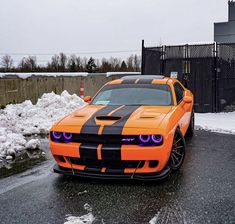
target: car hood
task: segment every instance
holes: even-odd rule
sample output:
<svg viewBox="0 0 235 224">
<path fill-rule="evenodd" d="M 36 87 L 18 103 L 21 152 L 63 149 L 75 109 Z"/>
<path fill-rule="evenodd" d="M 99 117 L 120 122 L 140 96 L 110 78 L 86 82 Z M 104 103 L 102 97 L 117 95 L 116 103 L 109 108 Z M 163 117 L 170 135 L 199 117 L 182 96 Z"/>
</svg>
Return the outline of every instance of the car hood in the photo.
<svg viewBox="0 0 235 224">
<path fill-rule="evenodd" d="M 86 133 L 97 134 L 101 126 L 104 127 L 103 134 L 116 134 L 121 133 L 123 129 L 133 128 L 150 129 L 152 128 L 157 129 L 160 125 L 164 119 L 167 114 L 172 110 L 172 106 L 114 106 L 88 105 L 83 108 L 71 114 L 58 122 L 56 126 L 61 130 L 67 127 L 67 129 L 62 131 L 75 131 L 81 133 Z"/>
</svg>

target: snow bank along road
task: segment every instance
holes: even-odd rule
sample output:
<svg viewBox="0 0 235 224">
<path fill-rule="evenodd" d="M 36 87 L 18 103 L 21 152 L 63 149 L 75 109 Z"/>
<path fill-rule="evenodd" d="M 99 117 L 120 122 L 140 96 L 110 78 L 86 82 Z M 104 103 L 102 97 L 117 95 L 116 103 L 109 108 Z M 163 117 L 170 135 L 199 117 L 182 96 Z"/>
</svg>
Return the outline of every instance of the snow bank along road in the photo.
<svg viewBox="0 0 235 224">
<path fill-rule="evenodd" d="M 53 93 L 44 94 L 38 101 L 36 105 L 34 105 L 28 100 L 20 104 L 8 105 L 4 110 L 0 110 L 0 158 L 13 157 L 21 152 L 25 149 L 29 150 L 31 149 L 40 148 L 40 142 L 37 138 L 31 140 L 27 142 L 25 136 L 28 135 L 43 135 L 47 134 L 49 130 L 53 123 L 54 123 L 62 117 L 81 107 L 85 105 L 85 102 L 81 98 L 76 95 L 71 95 L 65 90 L 61 95 L 57 95 Z"/>
<path fill-rule="evenodd" d="M 48 160 L 41 165 L 23 173 L 6 178 L 0 180 L 0 223 L 7 224 L 9 223 L 14 224 L 18 223 L 39 224 L 46 223 L 55 224 L 87 224 L 91 223 L 95 224 L 100 223 L 110 224 L 117 223 L 126 223 L 130 224 L 143 223 L 149 224 L 168 223 L 196 224 L 207 223 L 220 224 L 235 223 L 235 193 L 234 188 L 235 178 L 234 174 L 235 166 L 234 148 L 235 142 L 235 135 L 228 135 L 203 131 L 200 130 L 195 132 L 195 137 L 191 140 L 187 142 L 187 152 L 184 165 L 180 171 L 171 175 L 167 181 L 162 183 L 120 182 L 109 182 L 68 178 L 52 173 L 50 170 L 53 164 L 53 160 Z M 48 147 L 43 150 L 49 151 Z"/>
<path fill-rule="evenodd" d="M 38 101 L 36 105 L 34 105 L 28 100 L 20 104 L 8 105 L 4 110 L 0 110 L 0 159 L 14 159 L 15 155 L 21 153 L 26 149 L 28 150 L 35 149 L 40 147 L 40 142 L 37 138 L 26 141 L 25 135 L 35 135 L 47 134 L 53 123 L 54 123 L 62 117 L 81 107 L 85 106 L 85 102 L 75 94 L 71 95 L 65 90 L 60 96 L 53 93 L 44 94 Z M 231 134 L 235 134 L 235 112 L 230 113 L 210 114 L 196 114 L 196 128 Z"/>
</svg>

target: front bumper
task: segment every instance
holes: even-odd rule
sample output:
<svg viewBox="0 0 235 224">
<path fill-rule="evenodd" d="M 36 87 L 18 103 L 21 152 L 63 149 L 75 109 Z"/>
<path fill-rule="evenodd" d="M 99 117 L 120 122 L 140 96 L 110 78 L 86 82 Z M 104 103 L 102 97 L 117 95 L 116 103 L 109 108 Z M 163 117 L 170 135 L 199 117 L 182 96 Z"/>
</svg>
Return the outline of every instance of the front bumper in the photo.
<svg viewBox="0 0 235 224">
<path fill-rule="evenodd" d="M 158 181 L 163 180 L 167 178 L 171 172 L 171 170 L 167 165 L 161 172 L 151 173 L 142 173 L 144 174 L 136 173 L 122 173 L 124 174 L 116 173 L 112 173 L 114 174 L 108 173 L 102 173 L 94 172 L 82 171 L 74 169 L 61 167 L 56 164 L 55 164 L 53 168 L 54 172 L 56 173 L 73 176 L 89 178 L 95 179 L 99 179 L 118 180 L 129 180 L 131 179 L 145 181 Z"/>
<path fill-rule="evenodd" d="M 124 145 L 117 147 L 114 145 L 106 146 L 104 145 L 100 147 L 96 145 L 92 144 L 86 144 L 73 143 L 65 144 L 50 142 L 51 151 L 58 165 L 65 168 L 71 168 L 71 164 L 73 167 L 73 169 L 84 171 L 85 167 L 88 167 L 111 168 L 109 163 L 107 166 L 104 164 L 99 165 L 91 164 L 91 166 L 89 164 L 76 162 L 72 161 L 75 159 L 88 159 L 96 161 L 108 161 L 116 163 L 116 161 L 123 162 L 128 161 L 145 161 L 144 165 L 139 167 L 138 164 L 131 166 L 120 166 L 120 169 L 124 168 L 123 173 L 132 174 L 133 172 L 140 173 L 157 173 L 162 171 L 166 165 L 168 161 L 171 149 L 171 146 L 168 140 L 164 145 L 156 147 L 143 147 L 132 145 L 128 146 Z M 149 166 L 150 161 L 154 161 L 158 162 L 158 166 Z M 61 160 L 60 157 L 64 157 Z"/>
</svg>

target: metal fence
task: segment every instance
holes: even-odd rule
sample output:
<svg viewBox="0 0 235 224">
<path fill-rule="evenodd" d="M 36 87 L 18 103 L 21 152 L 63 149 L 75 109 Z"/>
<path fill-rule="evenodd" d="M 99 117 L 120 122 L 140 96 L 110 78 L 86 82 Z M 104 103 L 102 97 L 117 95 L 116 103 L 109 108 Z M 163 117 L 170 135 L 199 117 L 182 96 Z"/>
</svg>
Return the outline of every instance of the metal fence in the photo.
<svg viewBox="0 0 235 224">
<path fill-rule="evenodd" d="M 194 93 L 195 101 L 195 112 L 220 112 L 225 110 L 230 111 L 235 110 L 235 43 L 227 44 L 220 44 L 214 43 L 212 44 L 190 45 L 152 47 L 145 48 L 143 43 L 142 50 L 142 74 L 159 74 L 169 76 L 173 72 L 178 72 L 178 79 Z"/>
</svg>

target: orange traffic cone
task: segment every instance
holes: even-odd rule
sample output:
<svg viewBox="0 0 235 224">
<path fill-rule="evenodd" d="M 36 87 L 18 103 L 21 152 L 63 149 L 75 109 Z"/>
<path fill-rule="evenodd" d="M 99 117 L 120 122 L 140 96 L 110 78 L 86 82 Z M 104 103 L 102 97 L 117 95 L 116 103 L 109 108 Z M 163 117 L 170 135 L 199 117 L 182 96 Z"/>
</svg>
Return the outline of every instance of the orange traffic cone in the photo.
<svg viewBox="0 0 235 224">
<path fill-rule="evenodd" d="M 81 80 L 80 89 L 80 97 L 83 98 L 84 98 L 84 82 L 85 81 Z"/>
</svg>

